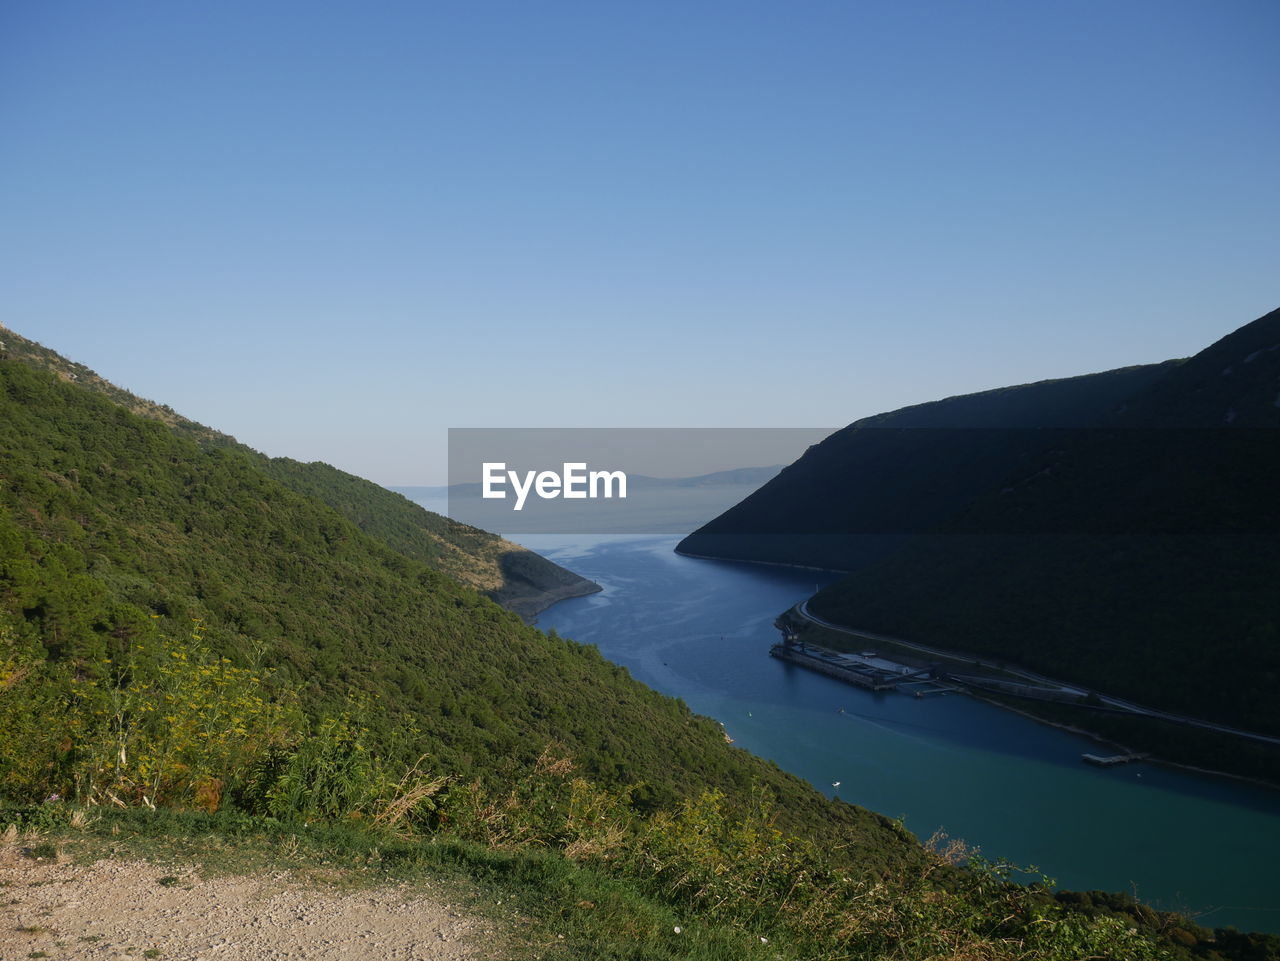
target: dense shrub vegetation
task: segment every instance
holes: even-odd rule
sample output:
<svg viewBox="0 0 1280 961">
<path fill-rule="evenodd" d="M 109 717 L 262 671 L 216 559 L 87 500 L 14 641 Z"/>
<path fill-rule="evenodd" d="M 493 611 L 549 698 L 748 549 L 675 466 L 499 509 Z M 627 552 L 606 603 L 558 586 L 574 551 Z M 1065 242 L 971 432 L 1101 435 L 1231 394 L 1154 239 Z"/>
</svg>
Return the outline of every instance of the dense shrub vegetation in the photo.
<svg viewBox="0 0 1280 961">
<path fill-rule="evenodd" d="M 1139 959 L 1164 957 L 1155 939 L 1112 914 L 1074 914 L 1036 888 L 1012 884 L 1006 868 L 966 857 L 963 849 L 930 850 L 869 876 L 859 846 L 830 847 L 780 830 L 774 794 L 760 786 L 732 805 L 721 791 L 704 789 L 670 808 L 638 812 L 629 788 L 605 789 L 578 774 L 570 758 L 548 751 L 504 786 L 387 760 L 365 725 L 368 710 L 353 700 L 339 713 L 309 724 L 287 687 L 271 702 L 258 695 L 260 677 L 208 652 L 198 630 L 180 644 L 151 631 L 135 639 L 122 660 L 103 663 L 95 680 L 42 660 L 4 629 L 0 649 L 0 728 L 13 733 L 0 747 L 0 782 L 9 796 L 46 799 L 37 813 L 49 823 L 68 796 L 90 804 L 189 807 L 213 812 L 226 805 L 284 820 L 360 823 L 373 832 L 426 843 L 445 837 L 507 852 L 540 852 L 633 886 L 643 897 L 678 908 L 690 926 L 738 933 L 797 958 L 918 958 L 980 953 L 991 958 L 1100 956 Z"/>
<path fill-rule="evenodd" d="M 559 741 L 604 785 L 634 784 L 636 806 L 671 805 L 690 792 L 713 786 L 738 796 L 759 779 L 777 790 L 793 823 L 841 837 L 851 833 L 884 858 L 910 851 L 883 819 L 847 805 L 830 805 L 801 781 L 724 743 L 719 726 L 637 683 L 589 647 L 539 632 L 479 594 L 362 530 L 327 504 L 294 491 L 263 470 L 261 456 L 223 443 L 206 446 L 49 373 L 10 360 L 0 364 L 0 611 L 8 612 L 18 644 L 43 653 L 49 669 L 99 683 L 157 631 L 175 645 L 200 621 L 202 647 L 237 668 L 253 668 L 266 697 L 291 696 L 309 722 L 341 712 L 352 695 L 365 699 L 371 738 L 399 762 L 429 751 L 433 770 L 472 773 L 498 782 L 536 759 L 547 743 Z M 416 730 L 421 750 L 404 735 Z"/>
</svg>

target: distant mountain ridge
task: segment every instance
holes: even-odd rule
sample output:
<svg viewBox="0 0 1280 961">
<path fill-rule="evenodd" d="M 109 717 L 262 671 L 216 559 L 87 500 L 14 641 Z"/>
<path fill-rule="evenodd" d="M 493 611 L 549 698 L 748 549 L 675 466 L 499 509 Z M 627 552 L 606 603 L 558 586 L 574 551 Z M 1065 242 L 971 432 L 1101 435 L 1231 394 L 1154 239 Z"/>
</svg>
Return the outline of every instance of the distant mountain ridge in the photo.
<svg viewBox="0 0 1280 961">
<path fill-rule="evenodd" d="M 735 468 L 701 475 L 673 478 L 656 477 L 627 472 L 624 498 L 621 482 L 607 498 L 574 499 L 530 497 L 518 512 L 511 507 L 515 500 L 503 497 L 485 498 L 480 482 L 460 483 L 445 487 L 396 487 L 397 491 L 428 508 L 438 509 L 463 523 L 509 536 L 549 534 L 618 534 L 681 535 L 725 510 L 777 474 L 781 466 Z M 498 485 L 497 494 L 508 493 L 507 485 Z"/>
<path fill-rule="evenodd" d="M 632 487 L 673 488 L 706 487 L 744 487 L 761 485 L 772 479 L 782 470 L 784 465 L 737 468 L 688 477 L 661 478 L 640 474 L 627 474 L 628 485 Z M 483 487 L 479 482 L 444 486 L 395 486 L 391 489 L 402 493 L 407 497 L 446 497 L 453 493 L 476 497 Z"/>
</svg>

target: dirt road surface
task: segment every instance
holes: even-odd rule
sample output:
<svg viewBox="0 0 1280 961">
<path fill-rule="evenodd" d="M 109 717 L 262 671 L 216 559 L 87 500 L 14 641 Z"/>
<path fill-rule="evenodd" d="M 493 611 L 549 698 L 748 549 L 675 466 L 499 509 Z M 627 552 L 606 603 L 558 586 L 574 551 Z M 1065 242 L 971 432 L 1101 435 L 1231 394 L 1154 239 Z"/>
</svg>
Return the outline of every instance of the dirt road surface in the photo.
<svg viewBox="0 0 1280 961">
<path fill-rule="evenodd" d="M 468 916 L 440 891 L 437 898 L 420 884 L 342 891 L 302 883 L 287 873 L 203 878 L 196 869 L 121 860 L 103 860 L 83 866 L 64 859 L 32 859 L 17 842 L 0 845 L 0 960 L 9 961 L 37 958 L 117 961 L 153 958 L 163 961 L 413 961 L 472 961 L 491 956 L 497 933 L 489 921 Z"/>
</svg>

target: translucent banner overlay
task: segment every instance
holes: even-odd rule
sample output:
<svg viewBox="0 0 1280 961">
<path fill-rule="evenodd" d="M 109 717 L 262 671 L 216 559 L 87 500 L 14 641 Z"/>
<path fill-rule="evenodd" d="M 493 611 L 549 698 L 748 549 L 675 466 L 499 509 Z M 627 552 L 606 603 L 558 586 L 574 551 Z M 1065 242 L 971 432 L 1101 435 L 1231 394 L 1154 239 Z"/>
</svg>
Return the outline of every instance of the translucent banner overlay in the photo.
<svg viewBox="0 0 1280 961">
<path fill-rule="evenodd" d="M 1280 534 L 1280 431 L 1272 429 L 850 428 L 455 428 L 449 430 L 449 486 L 444 491 L 450 518 L 501 534 L 687 534 L 710 523 L 708 533 L 785 538 L 848 536 L 898 537 L 923 533 L 998 535 L 1049 534 Z M 727 519 L 720 514 L 742 503 Z"/>
<path fill-rule="evenodd" d="M 501 533 L 686 534 L 740 502 L 804 452 L 834 432 L 834 428 L 450 428 L 447 515 L 464 523 Z"/>
</svg>

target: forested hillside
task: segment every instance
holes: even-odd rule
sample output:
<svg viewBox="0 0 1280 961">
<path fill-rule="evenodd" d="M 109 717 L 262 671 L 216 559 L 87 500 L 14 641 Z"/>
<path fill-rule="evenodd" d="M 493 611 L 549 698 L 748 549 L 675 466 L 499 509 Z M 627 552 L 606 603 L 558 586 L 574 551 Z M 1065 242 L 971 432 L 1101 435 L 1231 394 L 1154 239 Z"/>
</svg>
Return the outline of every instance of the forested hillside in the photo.
<svg viewBox="0 0 1280 961">
<path fill-rule="evenodd" d="M 238 442 L 232 437 L 184 417 L 168 406 L 143 399 L 98 376 L 95 372 L 13 332 L 0 329 L 0 355 L 55 374 L 60 379 L 92 391 L 137 414 L 163 423 L 205 448 L 221 447 L 235 450 L 253 459 L 259 468 L 289 488 L 327 504 L 364 531 L 386 542 L 389 546 L 446 573 L 528 618 L 557 600 L 598 591 L 598 586 L 530 551 L 497 536 L 428 511 L 400 495 L 324 463 L 303 463 L 287 458 L 270 458 Z"/>
<path fill-rule="evenodd" d="M 355 694 L 371 703 L 370 725 L 384 743 L 401 742 L 406 753 L 424 744 L 437 768 L 497 778 L 536 759 L 549 743 L 558 742 L 605 784 L 642 784 L 637 796 L 666 804 L 703 785 L 743 791 L 761 777 L 787 796 L 798 820 L 813 818 L 901 847 L 877 818 L 846 806 L 832 807 L 799 781 L 725 744 L 719 727 L 637 683 L 591 649 L 540 632 L 412 554 L 359 529 L 338 510 L 284 485 L 257 456 L 231 445 L 201 446 L 162 423 L 135 415 L 95 393 L 15 360 L 0 362 L 0 498 L 0 606 L 22 636 L 39 641 L 51 658 L 92 674 L 123 655 L 132 639 L 156 632 L 184 638 L 199 618 L 207 647 L 236 663 L 274 671 L 277 686 L 301 691 L 303 712 L 316 718 L 333 712 Z M 410 726 L 418 732 L 413 744 L 392 735 Z"/>
</svg>

